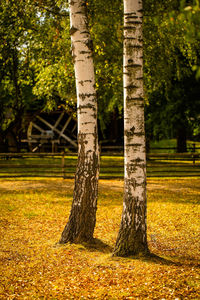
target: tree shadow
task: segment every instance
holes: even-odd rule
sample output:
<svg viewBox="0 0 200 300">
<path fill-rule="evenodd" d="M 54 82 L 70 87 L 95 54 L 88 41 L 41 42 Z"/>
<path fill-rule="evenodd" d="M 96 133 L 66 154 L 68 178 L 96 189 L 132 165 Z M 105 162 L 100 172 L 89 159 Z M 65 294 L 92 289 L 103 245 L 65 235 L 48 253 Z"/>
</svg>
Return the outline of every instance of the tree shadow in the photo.
<svg viewBox="0 0 200 300">
<path fill-rule="evenodd" d="M 113 249 L 111 246 L 105 243 L 102 240 L 95 238 L 90 241 L 86 243 L 82 243 L 85 248 L 89 251 L 92 252 L 97 252 L 95 251 L 106 253 L 112 253 Z"/>
<path fill-rule="evenodd" d="M 145 261 L 151 263 L 164 265 L 181 266 L 189 266 L 191 267 L 200 268 L 200 266 L 199 261 L 195 260 L 192 258 L 184 256 L 184 257 L 179 256 L 175 257 L 180 261 L 176 261 L 172 259 L 174 258 L 167 258 L 161 257 L 153 253 L 150 253 L 145 256 L 141 258 L 137 258 L 140 259 L 143 261 Z M 183 258 L 184 260 L 184 261 L 182 260 Z"/>
<path fill-rule="evenodd" d="M 172 260 L 171 259 L 162 257 L 150 252 L 145 256 L 141 258 L 143 259 L 140 260 L 147 262 L 156 264 L 176 266 L 181 266 L 182 264 L 181 262 L 177 262 Z"/>
<path fill-rule="evenodd" d="M 88 241 L 70 242 L 64 243 L 56 242 L 54 245 L 54 247 L 61 247 L 64 245 L 78 245 L 80 246 L 79 250 L 83 251 L 96 252 L 108 253 L 112 253 L 113 249 L 111 246 L 105 243 L 101 240 L 96 238 L 92 238 L 94 239 Z"/>
<path fill-rule="evenodd" d="M 132 256 L 131 255 L 126 257 L 115 256 L 111 257 L 115 260 L 120 259 L 135 260 L 139 260 L 141 261 L 150 263 L 155 264 L 163 265 L 176 266 L 180 266 L 184 265 L 183 263 L 174 261 L 168 258 L 161 257 L 153 253 L 149 252 L 145 254 L 140 254 Z"/>
<path fill-rule="evenodd" d="M 149 251 L 145 254 L 134 255 L 122 256 L 117 256 L 113 255 L 113 253 L 114 247 L 112 247 L 101 240 L 96 238 L 94 238 L 91 240 L 86 242 L 84 241 L 79 243 L 71 243 L 73 244 L 79 244 L 83 246 L 79 249 L 83 251 L 96 252 L 100 252 L 111 255 L 110 259 L 114 261 L 117 261 L 122 259 L 126 261 L 135 260 L 139 260 L 143 262 L 147 262 L 151 264 L 155 264 L 173 266 L 189 266 L 197 268 L 200 268 L 200 265 L 198 261 L 188 257 L 184 257 L 185 261 L 176 261 L 170 258 L 162 257 Z M 59 247 L 63 245 L 63 244 L 56 243 L 54 247 Z M 181 259 L 183 257 L 176 257 L 177 259 Z"/>
</svg>

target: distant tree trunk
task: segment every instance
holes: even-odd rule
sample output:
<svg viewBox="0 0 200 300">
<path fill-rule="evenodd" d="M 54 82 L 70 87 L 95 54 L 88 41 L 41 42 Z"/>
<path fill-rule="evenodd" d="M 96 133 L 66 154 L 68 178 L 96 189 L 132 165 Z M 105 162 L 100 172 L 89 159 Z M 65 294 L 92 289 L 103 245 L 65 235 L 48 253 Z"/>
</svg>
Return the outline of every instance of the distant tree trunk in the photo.
<svg viewBox="0 0 200 300">
<path fill-rule="evenodd" d="M 65 227 L 60 240 L 60 243 L 74 242 L 74 243 L 91 241 L 93 238 L 93 234 L 96 221 L 97 199 L 98 189 L 99 167 L 98 137 L 97 134 L 97 99 L 95 85 L 95 79 L 92 52 L 92 42 L 89 31 L 86 10 L 86 1 L 82 0 L 71 0 L 69 3 L 71 29 L 70 29 L 72 45 L 72 54 L 74 61 L 77 96 L 78 130 L 78 161 L 75 179 L 75 183 L 72 207 L 67 225 Z"/>
<path fill-rule="evenodd" d="M 182 153 L 187 152 L 187 131 L 185 123 L 184 125 L 183 123 L 181 127 L 180 125 L 177 129 L 177 151 L 178 153 Z"/>
<path fill-rule="evenodd" d="M 144 117 L 143 75 L 143 55 L 142 32 L 142 1 L 138 0 L 124 0 L 124 87 L 124 111 L 125 159 L 125 172 L 124 195 L 123 209 L 121 223 L 113 255 L 118 256 L 125 256 L 143 254 L 148 253 L 148 249 L 146 231 L 146 164 L 145 138 Z"/>
</svg>

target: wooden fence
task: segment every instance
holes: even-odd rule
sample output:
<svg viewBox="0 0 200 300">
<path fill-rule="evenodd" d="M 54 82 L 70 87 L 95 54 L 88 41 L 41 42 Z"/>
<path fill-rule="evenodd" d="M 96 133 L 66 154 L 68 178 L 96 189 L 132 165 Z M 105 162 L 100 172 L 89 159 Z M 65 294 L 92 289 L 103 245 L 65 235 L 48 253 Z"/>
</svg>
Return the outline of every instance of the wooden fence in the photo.
<svg viewBox="0 0 200 300">
<path fill-rule="evenodd" d="M 35 177 L 51 177 L 74 178 L 74 175 L 76 167 L 77 157 L 76 153 L 4 153 L 0 153 L 0 178 Z M 147 155 L 147 177 L 179 177 L 200 176 L 200 153 L 152 153 Z M 115 152 L 107 152 L 105 153 L 101 153 L 101 159 L 100 178 L 123 178 L 123 153 Z"/>
</svg>

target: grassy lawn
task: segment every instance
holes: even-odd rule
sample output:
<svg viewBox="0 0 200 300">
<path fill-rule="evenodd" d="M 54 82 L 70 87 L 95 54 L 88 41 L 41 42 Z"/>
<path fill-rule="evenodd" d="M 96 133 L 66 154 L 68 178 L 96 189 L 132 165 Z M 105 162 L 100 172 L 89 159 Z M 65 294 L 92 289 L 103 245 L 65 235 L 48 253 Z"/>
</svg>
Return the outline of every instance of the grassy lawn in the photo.
<svg viewBox="0 0 200 300">
<path fill-rule="evenodd" d="M 151 141 L 150 144 L 150 148 L 152 153 L 175 153 L 176 151 L 177 141 L 174 139 L 163 139 L 165 140 L 155 141 Z M 192 152 L 193 144 L 195 144 L 196 148 L 196 152 L 200 153 L 200 142 L 195 141 L 187 141 L 187 146 L 188 152 Z M 156 148 L 169 148 L 169 149 L 163 149 L 164 150 L 158 149 L 153 149 Z M 171 148 L 173 148 L 175 149 L 170 149 Z"/>
<path fill-rule="evenodd" d="M 0 299 L 158 299 L 199 299 L 200 287 L 199 288 L 200 279 L 198 259 L 200 247 L 199 222 L 200 210 L 199 206 L 200 198 L 200 179 L 167 179 L 148 179 L 148 239 L 151 252 L 161 257 L 152 259 L 114 258 L 111 255 L 115 242 L 120 223 L 123 193 L 123 180 L 100 180 L 99 193 L 99 205 L 97 213 L 97 223 L 94 236 L 100 240 L 94 248 L 81 245 L 57 245 L 60 236 L 68 217 L 73 193 L 73 180 L 52 179 L 22 180 L 0 180 L 0 225 L 0 262 Z"/>
</svg>

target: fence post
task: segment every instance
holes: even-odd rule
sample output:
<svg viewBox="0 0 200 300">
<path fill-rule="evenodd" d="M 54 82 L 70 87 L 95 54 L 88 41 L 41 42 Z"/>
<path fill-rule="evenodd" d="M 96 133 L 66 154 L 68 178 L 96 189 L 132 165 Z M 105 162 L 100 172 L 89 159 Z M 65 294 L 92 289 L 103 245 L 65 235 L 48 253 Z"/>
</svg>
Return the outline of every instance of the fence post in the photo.
<svg viewBox="0 0 200 300">
<path fill-rule="evenodd" d="M 102 144 L 100 140 L 99 147 L 99 161 L 101 161 L 101 156 L 102 148 Z"/>
<path fill-rule="evenodd" d="M 194 142 L 193 145 L 192 151 L 194 154 L 196 150 L 196 146 Z M 193 155 L 193 164 L 195 164 L 195 155 Z"/>
<path fill-rule="evenodd" d="M 63 179 L 65 179 L 65 152 L 62 153 L 61 163 L 62 169 Z"/>
</svg>

